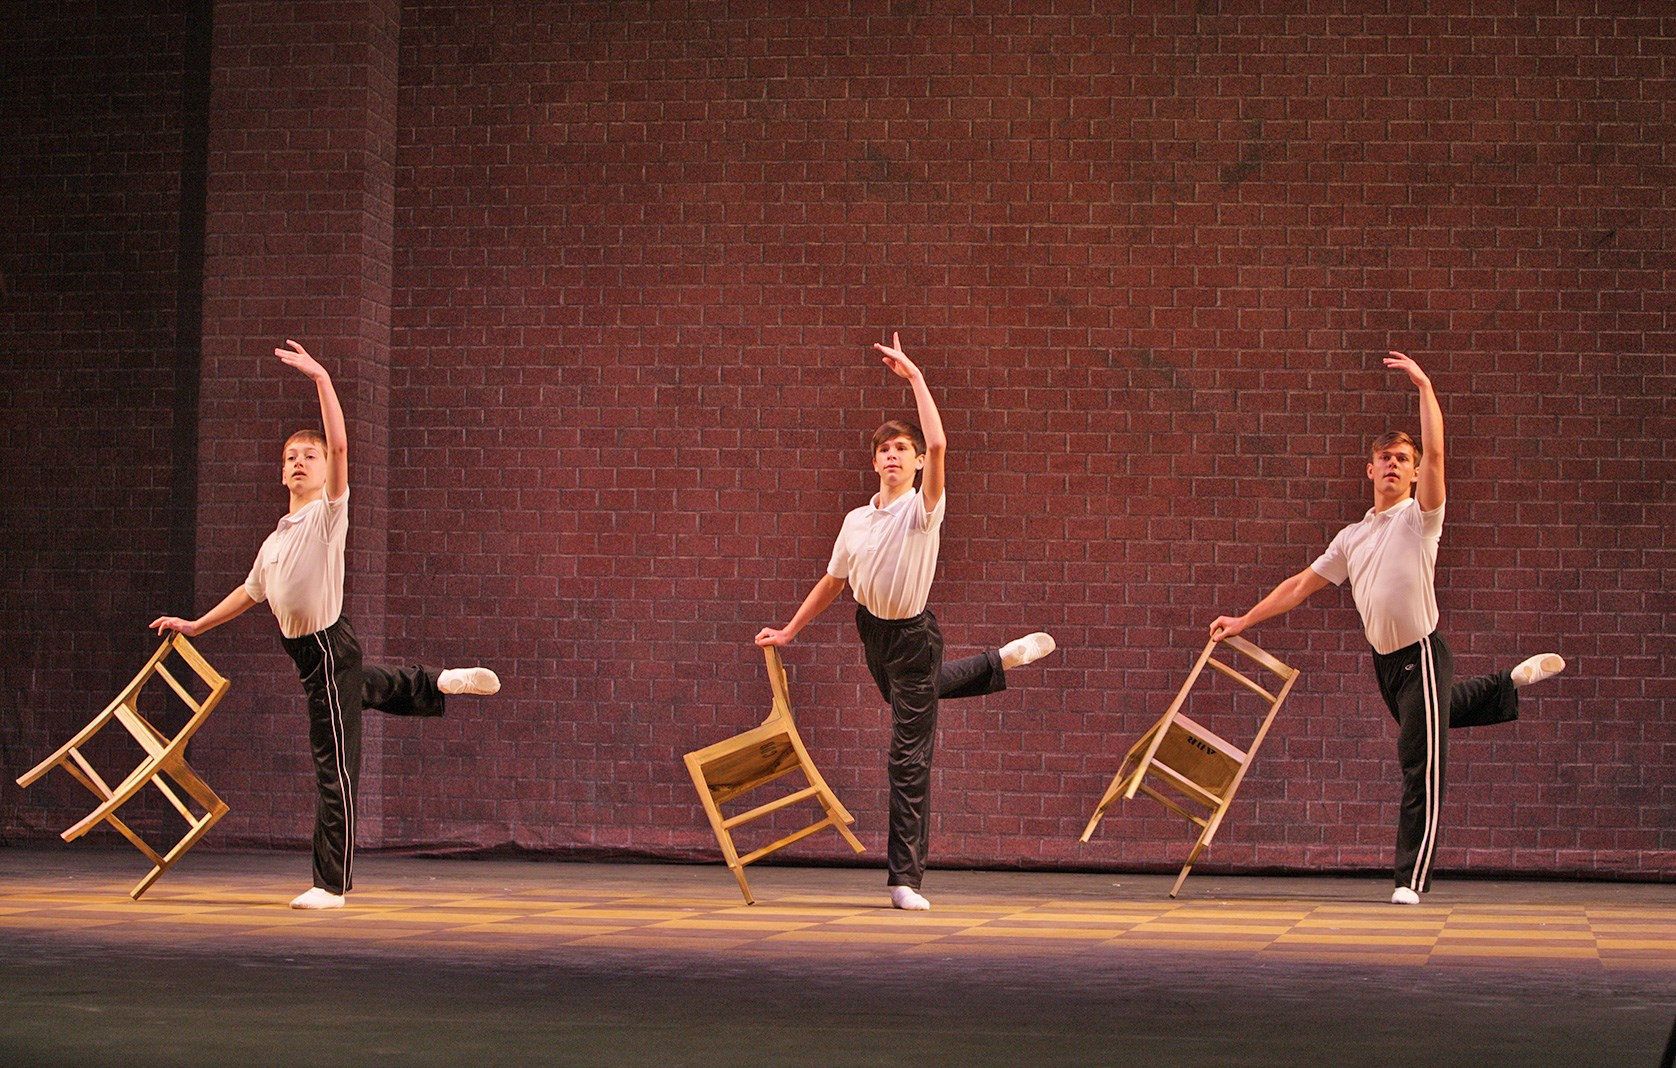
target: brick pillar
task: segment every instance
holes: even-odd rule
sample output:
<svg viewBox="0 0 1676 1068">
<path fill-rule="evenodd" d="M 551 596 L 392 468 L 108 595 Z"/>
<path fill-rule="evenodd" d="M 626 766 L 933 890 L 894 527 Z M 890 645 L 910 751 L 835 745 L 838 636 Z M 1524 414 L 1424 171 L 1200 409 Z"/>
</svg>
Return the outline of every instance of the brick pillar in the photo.
<svg viewBox="0 0 1676 1068">
<path fill-rule="evenodd" d="M 352 498 L 346 608 L 371 659 L 384 654 L 388 514 L 389 363 L 397 50 L 400 8 L 396 0 L 349 1 L 325 5 L 264 2 L 217 3 L 214 10 L 206 228 L 197 575 L 199 604 L 206 608 L 243 580 L 260 542 L 286 505 L 279 464 L 283 439 L 293 430 L 320 422 L 315 394 L 307 379 L 279 363 L 271 351 L 290 337 L 302 342 L 331 371 L 349 423 Z M 217 784 L 252 801 L 231 813 L 237 837 L 284 844 L 306 836 L 314 808 L 300 690 L 288 659 L 276 651 L 277 629 L 265 605 L 208 639 L 212 661 L 234 680 L 234 709 L 220 719 L 212 742 L 271 757 L 228 761 L 225 766 L 249 768 L 250 782 Z M 362 845 L 377 845 L 381 837 L 382 716 L 366 720 L 359 828 Z"/>
</svg>

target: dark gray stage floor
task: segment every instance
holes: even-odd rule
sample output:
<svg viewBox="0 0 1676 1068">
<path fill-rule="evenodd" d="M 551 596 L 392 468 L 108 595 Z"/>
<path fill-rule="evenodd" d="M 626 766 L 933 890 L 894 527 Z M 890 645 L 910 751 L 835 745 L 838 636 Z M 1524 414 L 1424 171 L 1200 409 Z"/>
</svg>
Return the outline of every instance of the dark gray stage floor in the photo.
<svg viewBox="0 0 1676 1068">
<path fill-rule="evenodd" d="M 0 850 L 0 1066 L 59 1065 L 1201 1065 L 1657 1065 L 1676 1015 L 1676 889 L 1654 884 L 1442 881 L 1419 911 L 1388 905 L 1380 879 L 1263 879 L 1195 874 L 1174 903 L 1165 877 L 936 871 L 926 879 L 934 910 L 916 917 L 886 909 L 878 870 L 778 867 L 751 869 L 759 906 L 745 909 L 730 875 L 718 866 L 605 865 L 361 857 L 352 907 L 336 914 L 296 914 L 283 905 L 307 881 L 304 855 L 198 853 L 135 903 L 125 893 L 146 867 L 132 851 L 50 846 Z"/>
</svg>

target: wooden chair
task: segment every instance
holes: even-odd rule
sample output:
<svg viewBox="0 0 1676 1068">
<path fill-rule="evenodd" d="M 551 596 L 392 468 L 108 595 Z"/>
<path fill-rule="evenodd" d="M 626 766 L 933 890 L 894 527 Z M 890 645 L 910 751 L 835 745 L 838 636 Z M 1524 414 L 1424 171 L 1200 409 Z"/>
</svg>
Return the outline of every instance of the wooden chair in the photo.
<svg viewBox="0 0 1676 1068">
<path fill-rule="evenodd" d="M 108 822 L 155 864 L 152 870 L 129 893 L 136 900 L 228 811 L 228 807 L 185 762 L 186 746 L 228 689 L 231 683 L 212 668 L 181 633 L 171 631 L 138 674 L 111 703 L 56 752 L 16 781 L 25 788 L 55 767 L 61 767 L 101 799 L 96 808 L 60 835 L 66 842 L 76 840 L 101 822 Z M 187 832 L 163 853 L 154 849 L 117 815 L 118 810 L 148 784 L 155 786 L 187 822 Z M 81 752 L 102 729 L 113 721 L 124 727 L 143 752 L 142 760 L 112 789 Z M 139 696 L 154 676 L 163 679 L 191 713 L 184 726 L 169 736 L 139 712 Z M 200 701 L 183 685 L 167 665 L 172 653 L 209 691 Z M 199 807 L 196 813 L 170 785 L 170 781 Z"/>
<path fill-rule="evenodd" d="M 744 869 L 748 864 L 830 826 L 839 832 L 857 854 L 865 849 L 848 828 L 855 821 L 816 769 L 794 724 L 786 676 L 778 648 L 765 645 L 764 651 L 772 694 L 772 708 L 767 718 L 756 728 L 684 755 L 684 760 L 729 867 L 733 871 L 747 904 L 755 904 Z M 734 829 L 809 799 L 819 804 L 823 817 L 804 828 L 741 856 L 733 839 Z M 807 785 L 735 815 L 725 815 L 721 806 L 793 772 L 801 772 Z"/>
<path fill-rule="evenodd" d="M 1220 639 L 1222 645 L 1237 651 L 1277 679 L 1274 692 L 1215 656 L 1218 639 L 1209 641 L 1167 711 L 1128 751 L 1115 777 L 1096 808 L 1080 839 L 1087 842 L 1106 810 L 1120 796 L 1126 800 L 1141 792 L 1155 799 L 1202 830 L 1169 895 L 1174 899 L 1198 857 L 1209 847 L 1253 759 L 1299 673 L 1238 635 Z M 1243 750 L 1184 714 L 1184 706 L 1207 664 L 1258 696 L 1266 703 L 1267 710 L 1249 747 Z"/>
</svg>

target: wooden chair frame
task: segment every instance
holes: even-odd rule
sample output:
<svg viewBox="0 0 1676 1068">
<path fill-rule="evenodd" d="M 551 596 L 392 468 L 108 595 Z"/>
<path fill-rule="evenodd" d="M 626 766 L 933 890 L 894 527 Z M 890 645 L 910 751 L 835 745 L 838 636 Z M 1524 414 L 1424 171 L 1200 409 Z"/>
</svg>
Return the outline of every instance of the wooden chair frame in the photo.
<svg viewBox="0 0 1676 1068">
<path fill-rule="evenodd" d="M 129 893 L 136 901 L 228 811 L 228 807 L 185 762 L 186 746 L 230 687 L 229 681 L 214 670 L 182 634 L 172 631 L 118 696 L 54 754 L 17 779 L 18 786 L 27 787 L 56 767 L 61 767 L 101 799 L 99 805 L 60 835 L 67 842 L 77 839 L 102 822 L 109 823 L 155 864 L 153 868 Z M 187 823 L 186 833 L 164 852 L 157 851 L 116 815 L 119 809 L 148 784 L 156 786 Z M 125 728 L 144 752 L 142 759 L 113 789 L 81 753 L 81 749 L 113 720 Z M 139 713 L 138 697 L 153 677 L 161 677 L 192 713 L 184 726 L 170 737 Z M 199 702 L 167 667 L 172 653 L 208 687 L 208 695 Z M 203 810 L 197 815 L 181 797 L 182 792 Z"/>
<path fill-rule="evenodd" d="M 734 874 L 747 904 L 755 904 L 745 873 L 746 865 L 828 827 L 835 829 L 858 854 L 865 849 L 848 827 L 855 822 L 820 774 L 806 750 L 793 718 L 786 673 L 777 647 L 766 645 L 763 649 L 772 693 L 772 707 L 766 719 L 753 729 L 684 755 L 684 761 L 727 863 Z M 734 829 L 808 799 L 819 803 L 824 816 L 810 825 L 741 856 L 733 840 Z M 795 771 L 803 773 L 807 786 L 730 817 L 721 810 L 724 804 Z"/>
<path fill-rule="evenodd" d="M 1107 808 L 1118 798 L 1131 799 L 1139 792 L 1149 795 L 1202 830 L 1169 894 L 1174 899 L 1199 856 L 1209 847 L 1251 763 L 1300 672 L 1238 636 L 1209 640 L 1165 714 L 1131 747 L 1081 835 L 1086 844 Z M 1243 750 L 1186 716 L 1182 710 L 1193 688 L 1207 665 L 1258 695 L 1269 705 L 1252 742 Z M 1280 681 L 1275 693 L 1214 655 L 1219 642 L 1247 657 Z"/>
</svg>

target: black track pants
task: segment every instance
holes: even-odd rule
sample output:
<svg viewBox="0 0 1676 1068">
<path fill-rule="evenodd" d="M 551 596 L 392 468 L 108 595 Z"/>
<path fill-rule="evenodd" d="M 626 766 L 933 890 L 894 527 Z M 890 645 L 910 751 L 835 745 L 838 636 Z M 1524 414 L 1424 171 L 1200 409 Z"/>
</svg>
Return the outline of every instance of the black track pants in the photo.
<svg viewBox="0 0 1676 1068">
<path fill-rule="evenodd" d="M 869 669 L 892 710 L 892 736 L 888 759 L 889 801 L 889 829 L 887 850 L 888 884 L 920 888 L 928 855 L 930 776 L 939 699 L 973 696 L 1005 690 L 1006 682 L 998 651 L 992 650 L 945 664 L 943 639 L 935 617 L 929 610 L 905 619 L 885 620 L 858 606 L 856 621 Z"/>
<path fill-rule="evenodd" d="M 1437 632 L 1418 642 L 1389 654 L 1373 654 L 1380 691 L 1399 728 L 1398 751 L 1403 781 L 1394 870 L 1395 884 L 1419 892 L 1427 891 L 1440 828 L 1439 817 L 1444 793 L 1448 729 L 1507 722 L 1517 718 L 1518 694 L 1507 671 L 1453 682 L 1453 654 Z"/>
<path fill-rule="evenodd" d="M 282 644 L 296 664 L 308 704 L 310 742 L 317 775 L 317 803 L 313 842 L 313 886 L 341 895 L 352 887 L 352 877 L 357 783 L 360 767 L 363 708 L 373 708 L 399 716 L 442 716 L 446 698 L 436 686 L 436 673 L 421 666 L 397 669 L 363 664 L 361 647 L 346 617 L 321 631 L 296 638 L 282 638 Z"/>
</svg>

